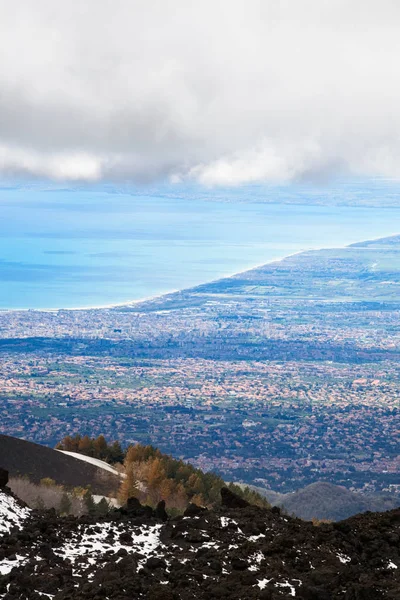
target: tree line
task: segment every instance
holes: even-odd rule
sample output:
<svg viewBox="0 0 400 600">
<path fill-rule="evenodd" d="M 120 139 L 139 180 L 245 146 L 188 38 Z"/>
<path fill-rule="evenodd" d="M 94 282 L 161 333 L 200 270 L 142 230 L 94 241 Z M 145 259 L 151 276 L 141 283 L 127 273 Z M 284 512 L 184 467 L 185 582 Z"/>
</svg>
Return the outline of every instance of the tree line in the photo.
<svg viewBox="0 0 400 600">
<path fill-rule="evenodd" d="M 143 503 L 154 506 L 161 500 L 165 500 L 167 508 L 174 512 L 182 512 L 190 502 L 203 506 L 211 507 L 220 503 L 220 491 L 222 487 L 227 486 L 238 495 L 242 497 L 252 504 L 267 508 L 270 506 L 266 499 L 250 488 L 242 488 L 232 483 L 228 484 L 219 476 L 211 472 L 206 473 L 183 461 L 175 459 L 150 445 L 135 444 L 128 446 L 124 451 L 118 441 L 108 443 L 103 435 L 93 438 L 78 435 L 72 436 L 66 436 L 56 447 L 57 449 L 80 453 L 106 461 L 112 464 L 119 463 L 123 465 L 121 470 L 122 474 L 120 488 L 115 492 L 119 502 L 123 505 L 129 497 L 136 497 Z"/>
<path fill-rule="evenodd" d="M 87 435 L 82 436 L 78 434 L 72 436 L 67 435 L 56 445 L 56 449 L 66 451 L 79 453 L 105 461 L 111 464 L 119 463 L 123 463 L 125 457 L 125 453 L 122 449 L 120 444 L 117 440 L 109 444 L 103 435 L 100 435 L 96 438 L 91 438 Z"/>
</svg>

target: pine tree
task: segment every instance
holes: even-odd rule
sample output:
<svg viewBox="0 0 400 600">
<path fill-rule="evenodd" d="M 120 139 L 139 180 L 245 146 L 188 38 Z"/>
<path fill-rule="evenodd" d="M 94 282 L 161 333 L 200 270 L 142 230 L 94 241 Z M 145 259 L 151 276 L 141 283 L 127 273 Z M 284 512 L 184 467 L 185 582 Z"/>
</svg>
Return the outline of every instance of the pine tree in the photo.
<svg viewBox="0 0 400 600">
<path fill-rule="evenodd" d="M 88 456 L 93 456 L 93 445 L 92 441 L 87 434 L 79 441 L 77 451 Z"/>
<path fill-rule="evenodd" d="M 147 486 L 154 489 L 158 488 L 165 477 L 165 471 L 163 467 L 163 463 L 162 459 L 158 458 L 154 458 L 153 460 L 149 461 L 149 467 L 147 473 Z"/>
<path fill-rule="evenodd" d="M 109 458 L 111 463 L 122 463 L 124 459 L 124 453 L 119 442 L 115 441 L 111 446 L 109 449 Z"/>
<path fill-rule="evenodd" d="M 83 498 L 84 502 L 84 503 L 89 514 L 94 514 L 96 510 L 96 506 L 91 492 L 89 488 L 85 493 Z"/>
<path fill-rule="evenodd" d="M 108 445 L 103 435 L 101 434 L 93 441 L 92 445 L 94 453 L 94 456 L 98 458 L 103 460 L 107 458 L 108 452 Z"/>
<path fill-rule="evenodd" d="M 68 494 L 64 492 L 64 493 L 61 498 L 58 510 L 58 513 L 62 516 L 68 515 L 70 512 L 72 507 L 72 503 L 70 498 Z"/>
<path fill-rule="evenodd" d="M 126 475 L 120 486 L 118 494 L 118 498 L 121 504 L 123 504 L 131 497 L 137 496 L 138 488 L 138 483 L 133 470 L 132 465 L 128 465 L 126 471 Z"/>
<path fill-rule="evenodd" d="M 101 516 L 106 515 L 109 511 L 109 505 L 106 499 L 103 497 L 95 506 L 96 515 L 97 514 Z"/>
<path fill-rule="evenodd" d="M 201 478 L 199 474 L 194 473 L 189 477 L 188 481 L 187 486 L 189 494 L 198 495 L 203 495 L 205 491 L 205 488 L 204 483 Z"/>
</svg>

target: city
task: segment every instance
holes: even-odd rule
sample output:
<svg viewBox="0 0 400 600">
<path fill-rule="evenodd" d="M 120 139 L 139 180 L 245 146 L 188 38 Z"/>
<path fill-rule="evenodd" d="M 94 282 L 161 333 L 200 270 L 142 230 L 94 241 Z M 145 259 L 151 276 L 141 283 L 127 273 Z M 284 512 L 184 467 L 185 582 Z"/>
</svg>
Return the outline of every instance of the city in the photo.
<svg viewBox="0 0 400 600">
<path fill-rule="evenodd" d="M 227 479 L 258 484 L 284 493 L 322 479 L 360 492 L 399 492 L 400 304 L 397 291 L 400 287 L 400 239 L 391 238 L 343 249 L 308 252 L 223 280 L 139 304 L 108 309 L 65 311 L 13 311 L 0 313 L 1 333 L 0 401 L 2 413 L 1 432 L 54 446 L 66 434 L 91 432 L 127 443 L 138 442 L 152 444 L 203 469 L 215 471 Z"/>
</svg>

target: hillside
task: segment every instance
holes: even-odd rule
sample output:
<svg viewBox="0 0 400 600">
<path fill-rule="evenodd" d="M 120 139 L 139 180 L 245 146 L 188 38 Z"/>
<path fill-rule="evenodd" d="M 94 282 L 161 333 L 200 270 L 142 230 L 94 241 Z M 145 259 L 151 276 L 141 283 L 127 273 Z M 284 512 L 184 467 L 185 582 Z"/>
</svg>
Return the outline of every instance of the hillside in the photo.
<svg viewBox="0 0 400 600">
<path fill-rule="evenodd" d="M 232 600 L 283 599 L 295 596 L 304 600 L 332 600 L 345 599 L 374 600 L 398 598 L 400 593 L 400 558 L 399 553 L 400 509 L 385 513 L 360 515 L 336 524 L 324 524 L 318 527 L 294 518 L 281 515 L 278 509 L 264 509 L 250 505 L 223 487 L 220 505 L 210 512 L 191 505 L 184 515 L 169 519 L 161 503 L 155 511 L 133 499 L 122 509 L 114 510 L 103 517 L 57 518 L 54 512 L 32 511 L 14 523 L 13 532 L 4 534 L 1 540 L 0 567 L 0 597 L 6 599 L 38 600 L 44 596 L 59 600 L 110 599 L 182 600 L 224 598 Z M 0 494 L 0 507 L 11 501 L 4 487 Z M 3 518 L 0 508 L 0 522 Z"/>
<path fill-rule="evenodd" d="M 118 471 L 113 467 L 109 464 L 102 460 L 81 454 L 77 452 L 70 452 L 62 450 L 57 450 L 64 454 L 93 465 L 101 469 L 111 473 L 118 476 Z"/>
<path fill-rule="evenodd" d="M 57 446 L 56 450 L 7 436 L 0 436 L 0 465 L 9 472 L 11 489 L 33 509 L 54 508 L 58 514 L 78 516 L 94 509 L 92 495 L 98 498 L 106 497 L 106 505 L 102 507 L 107 509 L 107 502 L 121 505 L 131 496 L 154 507 L 163 499 L 168 509 L 175 514 L 182 512 L 190 501 L 209 508 L 218 502 L 221 488 L 226 485 L 223 479 L 214 473 L 206 473 L 181 460 L 177 460 L 152 446 L 131 445 L 123 452 L 119 448 L 119 456 L 124 462 L 109 464 L 100 458 L 108 454 L 109 450 L 116 447 L 117 442 L 108 444 L 102 435 L 96 439 L 77 435 L 73 438 L 66 437 Z M 242 489 L 230 483 L 230 488 L 246 500 L 263 507 L 269 507 L 268 500 L 246 486 Z M 66 440 L 76 443 L 86 437 L 89 444 L 90 455 L 64 449 Z M 95 446 L 100 438 L 101 446 Z"/>
<path fill-rule="evenodd" d="M 255 486 L 250 487 L 267 498 L 270 503 L 285 508 L 289 514 L 294 514 L 300 518 L 310 520 L 314 518 L 338 521 L 359 513 L 367 511 L 379 511 L 388 510 L 399 506 L 400 499 L 392 495 L 368 495 L 352 492 L 343 487 L 320 481 L 309 485 L 293 493 L 281 494 Z"/>
<path fill-rule="evenodd" d="M 50 448 L 27 441 L 4 435 L 0 435 L 0 463 L 3 468 L 9 471 L 10 477 L 25 476 L 34 483 L 38 483 L 45 478 L 51 478 L 59 485 L 70 487 L 84 487 L 91 486 L 93 492 L 99 494 L 108 494 L 110 490 L 117 488 L 119 484 L 119 477 L 94 465 Z"/>
</svg>

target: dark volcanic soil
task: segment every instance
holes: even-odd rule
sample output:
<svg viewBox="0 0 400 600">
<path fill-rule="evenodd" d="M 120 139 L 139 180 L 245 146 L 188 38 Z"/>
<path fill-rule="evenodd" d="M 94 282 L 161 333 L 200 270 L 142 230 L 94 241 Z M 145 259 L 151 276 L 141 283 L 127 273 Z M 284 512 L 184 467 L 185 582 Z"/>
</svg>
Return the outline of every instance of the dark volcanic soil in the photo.
<svg viewBox="0 0 400 600">
<path fill-rule="evenodd" d="M 50 448 L 27 441 L 0 434 L 0 463 L 3 468 L 8 470 L 10 477 L 21 476 L 27 476 L 33 483 L 39 483 L 42 478 L 51 477 L 57 484 L 72 487 L 80 486 L 84 487 L 91 485 L 92 491 L 97 494 L 107 494 L 119 485 L 118 477 L 93 465 Z"/>
<path fill-rule="evenodd" d="M 376 600 L 381 598 L 400 599 L 399 554 L 400 530 L 400 509 L 384 513 L 366 513 L 338 523 L 315 527 L 310 523 L 281 515 L 277 509 L 267 510 L 249 506 L 238 507 L 234 497 L 225 493 L 221 507 L 213 511 L 200 511 L 192 506 L 185 516 L 167 520 L 162 505 L 156 512 L 133 501 L 127 508 L 113 511 L 107 517 L 57 518 L 53 512 L 33 512 L 19 518 L 16 529 L 0 538 L 0 595 L 5 600 L 53 598 L 57 600 L 101 599 L 122 600 L 141 598 L 152 600 L 231 599 L 235 600 L 299 598 L 306 600 Z M 6 518 L 12 519 L 12 509 L 7 508 Z"/>
</svg>

